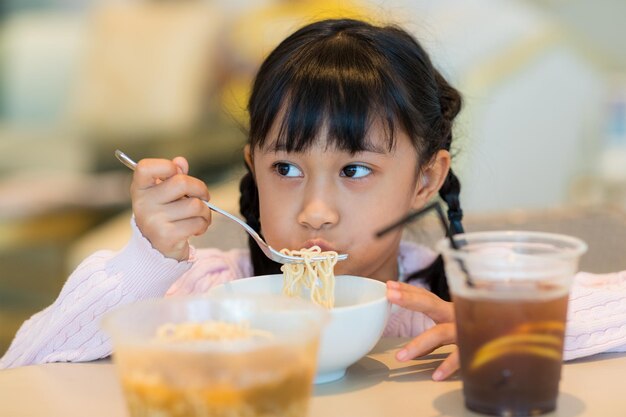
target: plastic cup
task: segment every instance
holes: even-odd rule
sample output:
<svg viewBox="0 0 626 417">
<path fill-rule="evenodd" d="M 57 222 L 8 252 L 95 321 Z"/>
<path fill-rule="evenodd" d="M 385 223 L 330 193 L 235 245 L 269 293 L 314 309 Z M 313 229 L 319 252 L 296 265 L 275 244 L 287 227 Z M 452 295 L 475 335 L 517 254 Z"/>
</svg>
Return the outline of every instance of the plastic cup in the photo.
<svg viewBox="0 0 626 417">
<path fill-rule="evenodd" d="M 322 308 L 302 300 L 276 296 L 248 296 L 235 295 L 216 297 L 179 297 L 142 301 L 122 307 L 108 314 L 103 320 L 104 329 L 111 335 L 114 349 L 113 358 L 130 413 L 132 417 L 217 416 L 269 416 L 302 417 L 306 415 L 315 372 L 320 333 L 328 318 L 328 313 Z M 156 337 L 158 329 L 165 324 L 209 322 L 247 323 L 251 329 L 268 332 L 270 336 L 218 341 L 214 340 L 168 341 Z"/>
<path fill-rule="evenodd" d="M 446 273 L 454 302 L 465 404 L 468 409 L 485 414 L 501 416 L 527 416 L 541 414 L 555 410 L 560 377 L 568 298 L 573 276 L 577 272 L 579 259 L 588 246 L 582 241 L 573 237 L 549 233 L 504 231 L 460 234 L 454 237 L 460 249 L 454 250 L 446 238 L 436 245 L 444 257 Z"/>
</svg>

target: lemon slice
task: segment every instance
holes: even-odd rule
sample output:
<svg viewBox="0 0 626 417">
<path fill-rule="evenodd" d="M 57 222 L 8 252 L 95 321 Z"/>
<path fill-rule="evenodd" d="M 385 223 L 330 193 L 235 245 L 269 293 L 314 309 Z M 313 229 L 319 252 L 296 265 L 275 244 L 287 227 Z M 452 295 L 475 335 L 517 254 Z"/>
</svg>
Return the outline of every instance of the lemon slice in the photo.
<svg viewBox="0 0 626 417">
<path fill-rule="evenodd" d="M 470 365 L 470 369 L 474 370 L 494 360 L 506 355 L 513 354 L 528 354 L 557 360 L 561 360 L 562 342 L 562 337 L 551 334 L 526 333 L 532 329 L 550 329 L 557 330 L 558 328 L 555 323 L 561 325 L 562 329 L 562 323 L 547 321 L 545 322 L 531 323 L 517 327 L 517 332 L 499 337 L 486 343 L 478 349 Z"/>
<path fill-rule="evenodd" d="M 511 344 L 507 345 L 500 345 L 494 348 L 487 350 L 480 349 L 470 364 L 470 370 L 475 370 L 490 362 L 507 355 L 518 354 L 538 356 L 557 361 L 561 361 L 561 351 L 555 347 L 537 345 L 521 344 Z"/>
<path fill-rule="evenodd" d="M 561 321 L 552 320 L 548 321 L 532 322 L 522 324 L 517 327 L 515 332 L 531 333 L 536 332 L 554 332 L 563 333 L 565 329 L 565 324 Z"/>
<path fill-rule="evenodd" d="M 523 333 L 521 334 L 515 333 L 496 338 L 485 344 L 477 351 L 476 355 L 495 349 L 499 349 L 504 346 L 520 344 L 534 344 L 547 345 L 561 348 L 561 340 L 558 336 L 541 334 Z"/>
</svg>

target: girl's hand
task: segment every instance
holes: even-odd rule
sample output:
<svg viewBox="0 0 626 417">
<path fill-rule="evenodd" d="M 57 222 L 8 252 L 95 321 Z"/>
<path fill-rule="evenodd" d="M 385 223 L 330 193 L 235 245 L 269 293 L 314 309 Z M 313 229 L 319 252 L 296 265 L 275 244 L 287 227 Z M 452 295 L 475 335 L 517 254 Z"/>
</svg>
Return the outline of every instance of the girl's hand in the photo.
<svg viewBox="0 0 626 417">
<path fill-rule="evenodd" d="M 392 303 L 407 309 L 424 313 L 437 324 L 416 337 L 395 355 L 398 361 L 405 361 L 428 354 L 441 346 L 456 343 L 456 333 L 453 304 L 443 300 L 427 290 L 407 284 L 394 281 L 387 281 L 387 297 Z M 433 379 L 439 381 L 447 378 L 459 369 L 459 360 L 458 351 L 456 348 L 440 365 L 433 374 Z"/>
<path fill-rule="evenodd" d="M 189 258 L 189 247 L 188 240 L 191 236 L 200 235 L 206 231 L 211 222 L 211 210 L 200 200 L 209 200 L 209 195 L 207 187 L 201 180 L 187 175 L 188 171 L 188 163 L 185 158 L 177 157 L 172 160 L 160 159 L 144 159 L 139 161 L 135 170 L 131 187 L 132 206 L 137 226 L 145 237 L 151 242 L 152 246 L 165 256 L 181 261 Z"/>
</svg>

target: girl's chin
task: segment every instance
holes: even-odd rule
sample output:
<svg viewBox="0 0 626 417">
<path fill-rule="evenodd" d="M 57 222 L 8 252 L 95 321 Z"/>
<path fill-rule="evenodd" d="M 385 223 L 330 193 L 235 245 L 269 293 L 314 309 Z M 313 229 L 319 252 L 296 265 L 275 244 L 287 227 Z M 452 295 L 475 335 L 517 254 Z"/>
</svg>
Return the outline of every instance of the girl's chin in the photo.
<svg viewBox="0 0 626 417">
<path fill-rule="evenodd" d="M 347 262 L 345 261 L 340 261 L 335 265 L 334 270 L 334 274 L 337 275 L 352 275 L 349 270 L 349 268 L 344 267 L 346 266 L 341 265 L 342 262 Z"/>
<path fill-rule="evenodd" d="M 345 265 L 342 263 L 348 262 L 350 261 L 340 261 L 335 265 L 334 270 L 334 274 L 337 275 L 350 275 L 361 276 L 358 272 L 353 270 L 349 265 Z"/>
</svg>

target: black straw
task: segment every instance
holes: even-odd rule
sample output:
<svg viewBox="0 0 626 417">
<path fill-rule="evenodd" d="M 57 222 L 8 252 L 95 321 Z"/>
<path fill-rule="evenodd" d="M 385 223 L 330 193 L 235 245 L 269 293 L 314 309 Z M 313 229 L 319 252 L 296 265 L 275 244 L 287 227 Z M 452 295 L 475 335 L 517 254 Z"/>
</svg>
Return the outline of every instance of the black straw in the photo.
<svg viewBox="0 0 626 417">
<path fill-rule="evenodd" d="M 458 251 L 460 247 L 455 240 L 446 219 L 440 204 L 436 201 L 427 205 L 421 209 L 413 212 L 411 212 L 404 217 L 375 233 L 375 237 L 379 238 L 393 230 L 414 221 L 423 216 L 432 210 L 435 210 L 441 225 L 445 231 L 445 234 L 449 239 L 451 247 Z M 466 268 L 464 262 L 460 259 L 458 259 L 459 265 L 466 277 L 466 282 L 469 287 L 474 287 L 473 281 L 470 277 L 469 273 Z"/>
<path fill-rule="evenodd" d="M 414 221 L 428 213 L 432 210 L 436 211 L 441 224 L 445 231 L 445 235 L 449 238 L 451 247 L 455 249 L 460 249 L 453 237 L 440 204 L 438 202 L 434 202 L 418 210 L 410 213 L 404 217 L 376 233 L 376 237 L 379 238 L 391 231 Z"/>
</svg>

